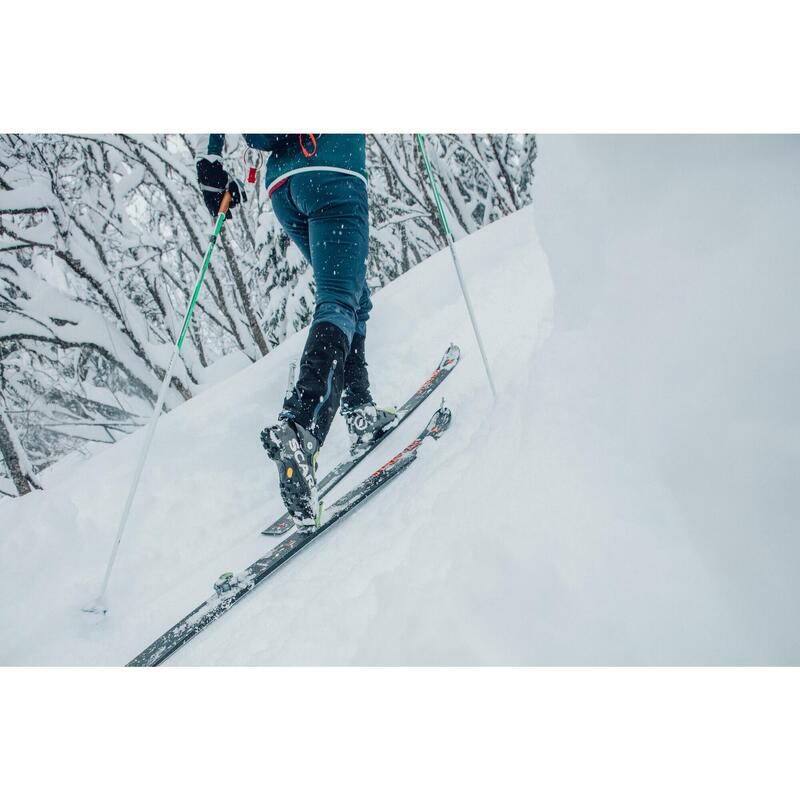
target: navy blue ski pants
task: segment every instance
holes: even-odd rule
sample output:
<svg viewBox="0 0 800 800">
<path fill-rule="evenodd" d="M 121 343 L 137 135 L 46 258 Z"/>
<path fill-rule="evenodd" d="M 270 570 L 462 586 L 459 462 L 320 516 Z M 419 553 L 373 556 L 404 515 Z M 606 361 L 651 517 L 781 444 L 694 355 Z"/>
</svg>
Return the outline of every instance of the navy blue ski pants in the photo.
<svg viewBox="0 0 800 800">
<path fill-rule="evenodd" d="M 312 324 L 331 322 L 346 334 L 349 343 L 355 333 L 365 335 L 367 322 L 372 305 L 366 281 L 366 262 L 368 250 L 368 203 L 366 186 L 360 178 L 339 172 L 315 170 L 294 174 L 272 192 L 271 201 L 277 219 L 311 265 L 316 285 L 316 304 Z"/>
</svg>

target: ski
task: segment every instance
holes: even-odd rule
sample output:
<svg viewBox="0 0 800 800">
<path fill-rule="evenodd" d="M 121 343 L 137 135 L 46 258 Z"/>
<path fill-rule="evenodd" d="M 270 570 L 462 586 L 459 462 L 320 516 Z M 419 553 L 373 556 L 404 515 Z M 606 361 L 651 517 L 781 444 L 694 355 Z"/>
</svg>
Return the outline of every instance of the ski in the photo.
<svg viewBox="0 0 800 800">
<path fill-rule="evenodd" d="M 442 401 L 441 407 L 437 410 L 421 433 L 406 447 L 357 486 L 333 503 L 327 510 L 327 517 L 317 528 L 296 529 L 267 553 L 238 574 L 224 573 L 214 585 L 214 594 L 202 603 L 130 661 L 126 666 L 158 666 L 223 614 L 290 559 L 407 469 L 417 458 L 419 448 L 427 438 L 438 439 L 449 426 L 452 414 Z"/>
<path fill-rule="evenodd" d="M 321 500 L 331 490 L 368 455 L 427 399 L 458 364 L 460 357 L 460 350 L 457 345 L 451 344 L 431 375 L 397 411 L 397 415 L 392 424 L 385 429 L 382 434 L 356 453 L 351 455 L 328 472 L 318 483 L 319 496 Z M 294 527 L 294 522 L 288 513 L 284 513 L 278 520 L 261 531 L 261 535 L 276 536 L 285 534 Z"/>
</svg>

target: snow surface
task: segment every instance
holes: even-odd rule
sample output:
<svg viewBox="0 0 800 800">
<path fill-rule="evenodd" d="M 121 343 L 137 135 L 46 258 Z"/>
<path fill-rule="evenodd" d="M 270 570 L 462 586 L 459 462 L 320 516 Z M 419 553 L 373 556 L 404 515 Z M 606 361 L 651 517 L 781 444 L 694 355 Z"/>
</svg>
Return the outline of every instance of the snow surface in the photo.
<svg viewBox="0 0 800 800">
<path fill-rule="evenodd" d="M 400 403 L 432 368 L 451 339 L 462 347 L 463 361 L 429 402 L 341 487 L 342 491 L 389 458 L 425 423 L 443 394 L 455 414 L 450 432 L 424 448 L 413 468 L 299 556 L 167 662 L 173 664 L 800 664 L 796 619 L 800 606 L 797 478 L 800 455 L 798 344 L 798 139 L 787 137 L 558 137 L 541 137 L 534 206 L 494 224 L 457 244 L 500 393 L 493 405 L 447 252 L 438 254 L 377 293 L 367 346 L 376 399 Z M 0 504 L 0 662 L 7 664 L 122 664 L 209 594 L 219 573 L 243 568 L 273 544 L 256 532 L 281 512 L 273 471 L 261 449 L 257 432 L 279 409 L 290 361 L 297 359 L 306 335 L 302 331 L 255 364 L 210 387 L 162 419 L 110 588 L 110 616 L 101 620 L 78 611 L 97 591 L 140 443 L 141 432 L 58 474 L 45 491 Z M 322 455 L 323 470 L 347 449 L 345 427 L 338 419 Z"/>
</svg>

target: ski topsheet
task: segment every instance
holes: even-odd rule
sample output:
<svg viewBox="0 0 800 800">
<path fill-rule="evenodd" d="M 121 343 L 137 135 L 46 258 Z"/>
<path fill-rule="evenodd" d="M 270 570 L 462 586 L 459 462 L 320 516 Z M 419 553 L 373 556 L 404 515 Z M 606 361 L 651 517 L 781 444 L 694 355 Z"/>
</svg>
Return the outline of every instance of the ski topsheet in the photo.
<svg viewBox="0 0 800 800">
<path fill-rule="evenodd" d="M 397 414 L 393 423 L 385 428 L 381 436 L 372 441 L 368 445 L 338 464 L 317 482 L 320 500 L 384 440 L 394 430 L 427 399 L 458 364 L 460 357 L 460 350 L 457 345 L 451 344 L 431 375 L 404 404 L 397 409 Z M 294 527 L 294 521 L 287 512 L 275 522 L 261 531 L 263 535 L 277 536 L 285 534 Z"/>
<path fill-rule="evenodd" d="M 126 666 L 157 666 L 229 609 L 281 566 L 410 466 L 417 457 L 419 447 L 428 438 L 439 438 L 450 424 L 451 412 L 442 404 L 418 437 L 393 458 L 332 504 L 326 511 L 326 518 L 318 528 L 303 531 L 295 530 L 265 555 L 238 574 L 225 573 L 215 585 L 215 594 L 202 603 L 129 662 Z"/>
</svg>

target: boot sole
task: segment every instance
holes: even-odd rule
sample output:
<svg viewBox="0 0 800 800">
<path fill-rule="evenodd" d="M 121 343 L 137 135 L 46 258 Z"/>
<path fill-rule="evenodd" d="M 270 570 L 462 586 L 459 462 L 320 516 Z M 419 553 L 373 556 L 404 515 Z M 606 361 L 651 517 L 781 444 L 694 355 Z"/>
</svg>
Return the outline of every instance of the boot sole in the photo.
<svg viewBox="0 0 800 800">
<path fill-rule="evenodd" d="M 322 503 L 317 500 L 317 509 L 315 513 L 314 506 L 316 490 L 303 492 L 301 496 L 304 502 L 308 498 L 307 504 L 309 508 L 298 511 L 293 497 L 296 493 L 293 486 L 286 479 L 286 475 L 291 480 L 294 473 L 297 469 L 297 465 L 290 451 L 284 448 L 283 443 L 274 439 L 274 431 L 271 427 L 262 431 L 261 440 L 267 455 L 277 467 L 281 497 L 287 511 L 297 526 L 302 529 L 315 529 L 321 516 L 322 510 Z M 307 490 L 309 484 L 305 484 Z"/>
</svg>

